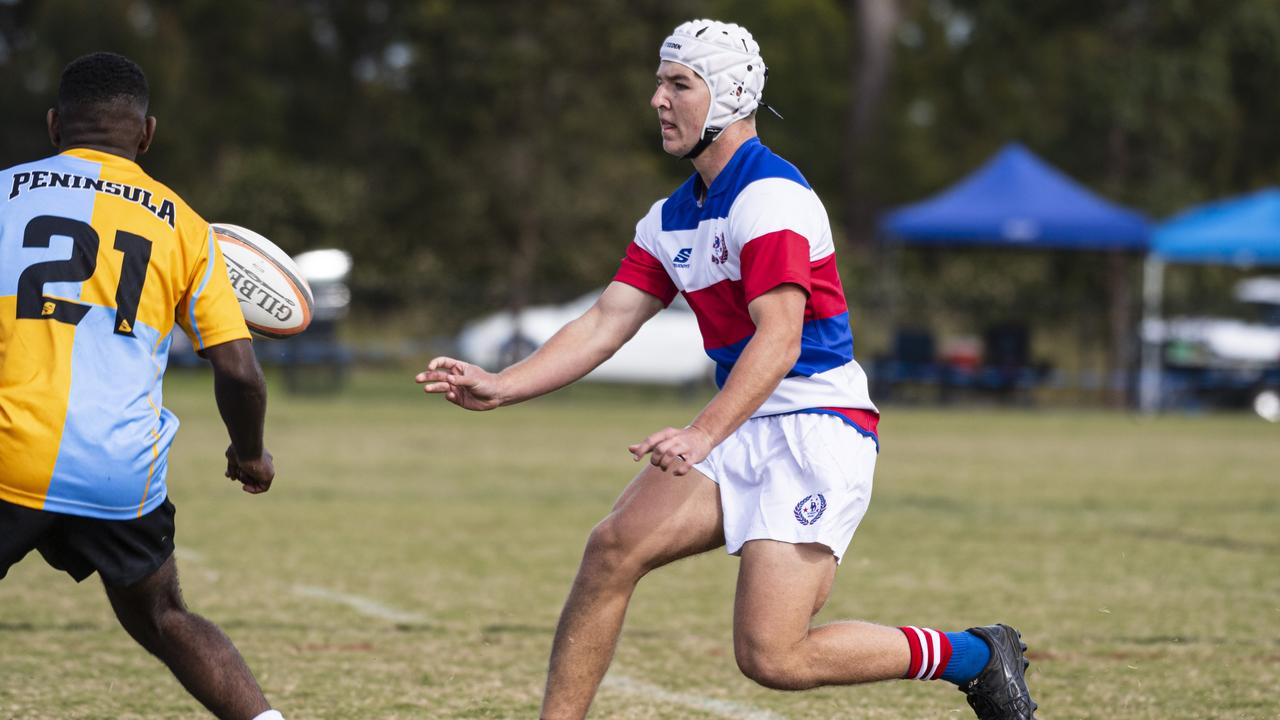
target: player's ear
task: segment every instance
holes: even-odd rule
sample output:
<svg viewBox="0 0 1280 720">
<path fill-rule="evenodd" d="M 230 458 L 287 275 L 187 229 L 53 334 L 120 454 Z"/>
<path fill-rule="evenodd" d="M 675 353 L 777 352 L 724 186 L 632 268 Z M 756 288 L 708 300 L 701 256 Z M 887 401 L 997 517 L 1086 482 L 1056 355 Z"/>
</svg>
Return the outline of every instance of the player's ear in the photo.
<svg viewBox="0 0 1280 720">
<path fill-rule="evenodd" d="M 48 134 L 51 143 L 57 148 L 61 149 L 60 140 L 60 131 L 59 118 L 56 109 L 50 108 L 47 112 L 46 119 Z"/>
<path fill-rule="evenodd" d="M 143 129 L 142 136 L 139 142 L 137 153 L 139 156 L 146 153 L 154 139 L 157 124 L 157 120 L 155 116 L 146 116 Z"/>
</svg>

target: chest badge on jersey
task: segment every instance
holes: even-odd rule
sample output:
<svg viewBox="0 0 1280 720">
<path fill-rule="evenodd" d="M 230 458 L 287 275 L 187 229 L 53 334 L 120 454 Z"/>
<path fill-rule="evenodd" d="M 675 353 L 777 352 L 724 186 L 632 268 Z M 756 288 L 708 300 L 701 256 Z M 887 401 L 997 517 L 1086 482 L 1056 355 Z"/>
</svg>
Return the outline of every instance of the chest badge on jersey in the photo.
<svg viewBox="0 0 1280 720">
<path fill-rule="evenodd" d="M 728 263 L 729 252 L 728 245 L 723 233 L 717 233 L 714 237 L 712 252 L 712 262 L 716 264 Z"/>
<path fill-rule="evenodd" d="M 793 513 L 796 520 L 802 525 L 810 525 L 818 521 L 824 512 L 827 506 L 827 502 L 822 494 L 814 494 L 805 497 L 796 505 Z"/>
<path fill-rule="evenodd" d="M 675 268 L 690 268 L 690 259 L 692 254 L 693 248 L 681 248 L 672 259 L 672 263 Z"/>
</svg>

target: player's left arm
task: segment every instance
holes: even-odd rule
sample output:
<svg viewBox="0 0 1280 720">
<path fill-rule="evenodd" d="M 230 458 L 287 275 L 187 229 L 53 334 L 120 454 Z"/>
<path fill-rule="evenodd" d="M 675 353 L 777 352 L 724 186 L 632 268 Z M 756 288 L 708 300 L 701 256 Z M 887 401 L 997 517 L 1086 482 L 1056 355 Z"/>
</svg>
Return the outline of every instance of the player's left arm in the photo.
<svg viewBox="0 0 1280 720">
<path fill-rule="evenodd" d="M 637 461 L 649 452 L 651 463 L 677 475 L 685 475 L 693 464 L 705 459 L 712 449 L 731 434 L 761 406 L 796 363 L 800 354 L 804 315 L 808 294 L 799 284 L 783 283 L 757 297 L 749 303 L 748 310 L 756 328 L 720 391 L 687 427 L 660 430 L 629 449 Z"/>
<path fill-rule="evenodd" d="M 267 388 L 250 340 L 238 339 L 205 348 L 205 354 L 213 366 L 215 400 L 232 442 L 226 451 L 227 466 L 226 477 L 242 482 L 244 491 L 255 494 L 265 492 L 270 488 L 275 474 L 273 457 L 264 445 L 264 429 L 267 398 Z"/>
</svg>

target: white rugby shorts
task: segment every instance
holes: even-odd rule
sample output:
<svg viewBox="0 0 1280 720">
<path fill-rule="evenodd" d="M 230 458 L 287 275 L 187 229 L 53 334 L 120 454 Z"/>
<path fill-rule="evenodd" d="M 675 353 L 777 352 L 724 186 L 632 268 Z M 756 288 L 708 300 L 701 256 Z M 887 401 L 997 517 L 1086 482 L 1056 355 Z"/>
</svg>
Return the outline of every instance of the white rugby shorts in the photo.
<svg viewBox="0 0 1280 720">
<path fill-rule="evenodd" d="M 837 416 L 812 413 L 791 413 L 749 419 L 694 468 L 718 484 L 724 519 L 724 530 L 727 552 L 736 556 L 748 540 L 768 539 L 791 543 L 819 543 L 829 548 L 840 562 L 869 504 L 877 452 L 876 440 L 864 435 Z"/>
</svg>

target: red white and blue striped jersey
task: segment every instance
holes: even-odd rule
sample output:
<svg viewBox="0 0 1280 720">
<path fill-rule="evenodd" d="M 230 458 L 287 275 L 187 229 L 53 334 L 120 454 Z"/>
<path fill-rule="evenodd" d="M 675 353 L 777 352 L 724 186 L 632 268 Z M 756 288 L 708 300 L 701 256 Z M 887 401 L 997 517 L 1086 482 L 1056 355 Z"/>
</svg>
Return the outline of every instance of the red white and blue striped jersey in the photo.
<svg viewBox="0 0 1280 720">
<path fill-rule="evenodd" d="M 742 144 L 703 196 L 701 177 L 696 173 L 668 198 L 656 202 L 636 227 L 636 234 L 614 279 L 652 294 L 668 305 L 679 291 L 685 295 L 697 318 L 707 354 L 716 362 L 716 382 L 721 388 L 755 330 L 747 305 L 757 297 L 787 282 L 802 287 L 807 294 L 799 360 L 752 417 L 798 412 L 837 414 L 865 434 L 874 436 L 878 414 L 869 396 L 866 375 L 854 358 L 849 314 L 837 269 L 829 221 L 820 199 L 795 167 L 753 138 Z"/>
</svg>

